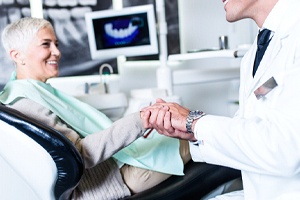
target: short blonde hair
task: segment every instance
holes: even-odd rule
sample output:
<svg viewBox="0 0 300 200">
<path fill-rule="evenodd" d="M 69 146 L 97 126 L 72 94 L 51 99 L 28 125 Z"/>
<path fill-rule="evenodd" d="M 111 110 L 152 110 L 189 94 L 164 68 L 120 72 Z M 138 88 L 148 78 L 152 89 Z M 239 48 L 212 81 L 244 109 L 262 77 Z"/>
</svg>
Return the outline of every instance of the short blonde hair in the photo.
<svg viewBox="0 0 300 200">
<path fill-rule="evenodd" d="M 19 50 L 23 52 L 25 52 L 29 44 L 37 33 L 40 30 L 46 27 L 51 27 L 53 30 L 53 27 L 50 22 L 44 19 L 38 18 L 26 17 L 18 20 L 12 23 L 7 25 L 4 30 L 3 29 L 1 40 L 2 38 L 2 43 L 7 53 L 9 53 L 11 49 Z"/>
</svg>

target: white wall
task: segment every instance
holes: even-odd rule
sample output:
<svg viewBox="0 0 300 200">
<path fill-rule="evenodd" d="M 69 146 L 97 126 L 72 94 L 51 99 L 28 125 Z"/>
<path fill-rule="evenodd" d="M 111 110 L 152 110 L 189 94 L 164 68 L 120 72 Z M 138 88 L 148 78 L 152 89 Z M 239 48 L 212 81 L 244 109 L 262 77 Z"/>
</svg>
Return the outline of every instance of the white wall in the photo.
<svg viewBox="0 0 300 200">
<path fill-rule="evenodd" d="M 229 48 L 231 49 L 235 49 L 245 44 L 252 44 L 257 32 L 257 27 L 255 23 L 248 19 L 232 23 L 226 21 L 224 6 L 220 0 L 178 0 L 179 10 L 180 42 L 181 48 L 181 52 L 185 53 L 189 50 L 219 47 L 219 36 L 224 35 L 228 36 Z M 239 82 L 237 77 L 232 72 L 232 79 L 203 83 L 184 85 L 174 85 L 174 93 L 182 95 L 183 103 L 193 109 L 201 109 L 213 114 L 232 115 L 237 107 L 237 106 L 231 102 L 238 100 L 238 92 Z M 186 62 L 186 67 L 196 69 L 203 70 L 203 76 L 209 76 L 217 75 L 216 68 L 221 68 L 236 69 L 240 64 L 240 59 L 205 59 Z"/>
<path fill-rule="evenodd" d="M 175 64 L 169 63 L 173 72 L 173 95 L 180 97 L 182 105 L 183 105 L 191 109 L 199 109 L 211 114 L 217 114 L 227 116 L 232 116 L 237 109 L 236 105 L 231 102 L 238 100 L 238 89 L 239 67 L 234 67 L 230 68 L 226 67 L 213 66 L 209 69 L 202 69 L 200 66 L 200 69 L 185 68 L 185 63 Z M 159 66 L 159 62 L 132 61 L 134 62 L 130 62 L 120 63 L 119 67 L 120 81 L 120 90 L 130 97 L 130 91 L 134 89 L 156 88 L 156 71 Z"/>
<path fill-rule="evenodd" d="M 191 109 L 197 109 L 205 111 L 206 113 L 230 116 L 236 111 L 237 107 L 233 102 L 238 100 L 239 76 L 239 67 L 241 59 L 227 58 L 209 58 L 211 59 L 193 60 L 178 62 L 168 62 L 173 72 L 173 95 L 179 96 L 183 105 Z M 218 46 L 218 37 L 226 34 L 229 38 L 229 47 L 234 48 L 241 44 L 252 43 L 256 34 L 256 26 L 250 20 L 245 20 L 232 24 L 228 23 L 225 19 L 225 14 L 221 1 L 205 0 L 178 0 L 179 6 L 180 40 L 182 53 L 186 53 L 187 50 L 194 49 L 212 48 Z M 157 61 L 132 61 L 130 62 L 120 62 L 118 67 L 120 78 L 120 90 L 129 97 L 131 89 L 157 88 L 157 82 L 156 77 L 157 69 L 161 64 Z"/>
<path fill-rule="evenodd" d="M 222 35 L 227 35 L 229 39 L 229 48 L 236 48 L 238 45 L 252 43 L 257 32 L 256 24 L 247 19 L 238 22 L 230 23 L 226 21 L 224 8 L 222 2 L 219 0 L 178 0 L 179 12 L 180 37 L 181 39 L 180 44 L 182 53 L 188 52 L 186 50 L 206 48 L 217 47 L 219 46 L 218 37 Z"/>
<path fill-rule="evenodd" d="M 216 114 L 228 116 L 232 116 L 238 106 L 232 102 L 238 100 L 239 76 L 239 71 L 240 59 L 218 58 L 213 59 L 194 60 L 181 62 L 177 65 L 171 65 L 173 72 L 173 94 L 181 97 L 182 104 L 191 109 L 199 109 L 211 114 Z M 225 16 L 225 12 L 221 1 L 207 0 L 178 0 L 179 8 L 180 44 L 182 53 L 186 53 L 188 50 L 212 48 L 219 46 L 218 38 L 222 35 L 227 35 L 229 39 L 229 48 L 234 49 L 242 44 L 251 44 L 255 37 L 257 30 L 256 24 L 249 20 L 244 20 L 234 23 L 227 23 Z M 156 87 L 156 70 L 159 64 L 153 63 L 148 65 L 136 63 L 130 66 L 132 64 L 119 66 L 119 70 L 121 77 L 121 89 L 127 93 L 132 89 L 149 88 Z"/>
</svg>

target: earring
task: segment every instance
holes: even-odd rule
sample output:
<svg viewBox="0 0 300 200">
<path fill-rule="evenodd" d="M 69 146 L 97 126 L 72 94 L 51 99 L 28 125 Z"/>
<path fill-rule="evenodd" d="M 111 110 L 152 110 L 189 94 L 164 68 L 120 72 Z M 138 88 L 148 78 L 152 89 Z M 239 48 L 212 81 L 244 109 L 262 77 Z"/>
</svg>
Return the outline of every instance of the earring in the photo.
<svg viewBox="0 0 300 200">
<path fill-rule="evenodd" d="M 21 62 L 21 65 L 25 65 L 25 63 L 23 59 Z"/>
</svg>

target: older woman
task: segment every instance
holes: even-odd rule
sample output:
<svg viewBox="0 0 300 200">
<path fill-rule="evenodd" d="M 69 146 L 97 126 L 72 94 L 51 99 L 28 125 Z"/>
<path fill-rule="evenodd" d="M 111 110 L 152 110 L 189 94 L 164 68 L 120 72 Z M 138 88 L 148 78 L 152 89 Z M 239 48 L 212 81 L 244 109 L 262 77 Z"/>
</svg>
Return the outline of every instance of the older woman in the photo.
<svg viewBox="0 0 300 200">
<path fill-rule="evenodd" d="M 86 169 L 80 183 L 73 193 L 73 199 L 119 199 L 149 188 L 168 178 L 172 174 L 182 175 L 183 166 L 190 158 L 188 147 L 182 144 L 179 152 L 179 140 L 170 138 L 160 135 L 156 132 L 151 133 L 151 138 L 140 137 L 146 132 L 147 125 L 142 123 L 141 119 L 142 111 L 130 115 L 113 123 L 103 114 L 95 109 L 57 90 L 46 83 L 47 79 L 58 76 L 59 72 L 58 64 L 61 54 L 58 48 L 58 42 L 53 27 L 47 20 L 34 18 L 23 18 L 5 27 L 2 36 L 2 42 L 7 52 L 16 65 L 16 72 L 0 94 L 0 102 L 20 111 L 29 117 L 37 119 L 61 132 L 74 143 L 79 150 L 85 162 Z M 174 148 L 178 153 L 174 154 Z"/>
</svg>

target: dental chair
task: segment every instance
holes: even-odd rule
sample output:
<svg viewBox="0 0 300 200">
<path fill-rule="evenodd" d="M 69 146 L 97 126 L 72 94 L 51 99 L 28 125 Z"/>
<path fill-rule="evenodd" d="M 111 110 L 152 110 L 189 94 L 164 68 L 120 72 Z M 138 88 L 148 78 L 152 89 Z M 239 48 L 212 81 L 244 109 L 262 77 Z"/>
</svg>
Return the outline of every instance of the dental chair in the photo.
<svg viewBox="0 0 300 200">
<path fill-rule="evenodd" d="M 16 110 L 6 107 L 0 104 L 0 164 L 1 168 L 0 173 L 0 199 L 15 200 L 15 199 L 30 200 L 51 200 L 55 199 L 62 200 L 69 199 L 72 191 L 77 185 L 82 175 L 84 167 L 83 161 L 79 153 L 75 147 L 65 136 L 51 128 L 25 116 Z M 156 200 L 160 199 L 165 200 L 187 199 L 191 200 L 196 199 L 201 199 L 222 185 L 235 179 L 241 176 L 240 171 L 224 167 L 191 161 L 185 165 L 185 176 L 172 176 L 158 185 L 145 191 L 126 198 L 124 199 L 130 199 Z"/>
<path fill-rule="evenodd" d="M 13 200 L 21 199 L 24 200 L 51 200 L 55 199 L 62 200 L 69 199 L 70 194 L 77 185 L 83 173 L 83 161 L 74 145 L 64 136 L 53 129 L 27 117 L 13 109 L 11 109 L 0 104 L 0 178 L 0 199 Z"/>
<path fill-rule="evenodd" d="M 229 168 L 205 163 L 195 162 L 191 160 L 186 164 L 184 169 L 185 175 L 183 176 L 172 176 L 163 182 L 149 189 L 142 192 L 126 198 L 124 199 L 128 200 L 132 200 L 136 199 L 143 200 L 199 200 L 204 200 L 209 199 L 209 197 L 221 194 L 227 186 L 232 184 L 233 182 L 241 177 L 240 171 L 233 169 Z M 235 191 L 233 190 L 229 190 L 226 192 Z"/>
</svg>

